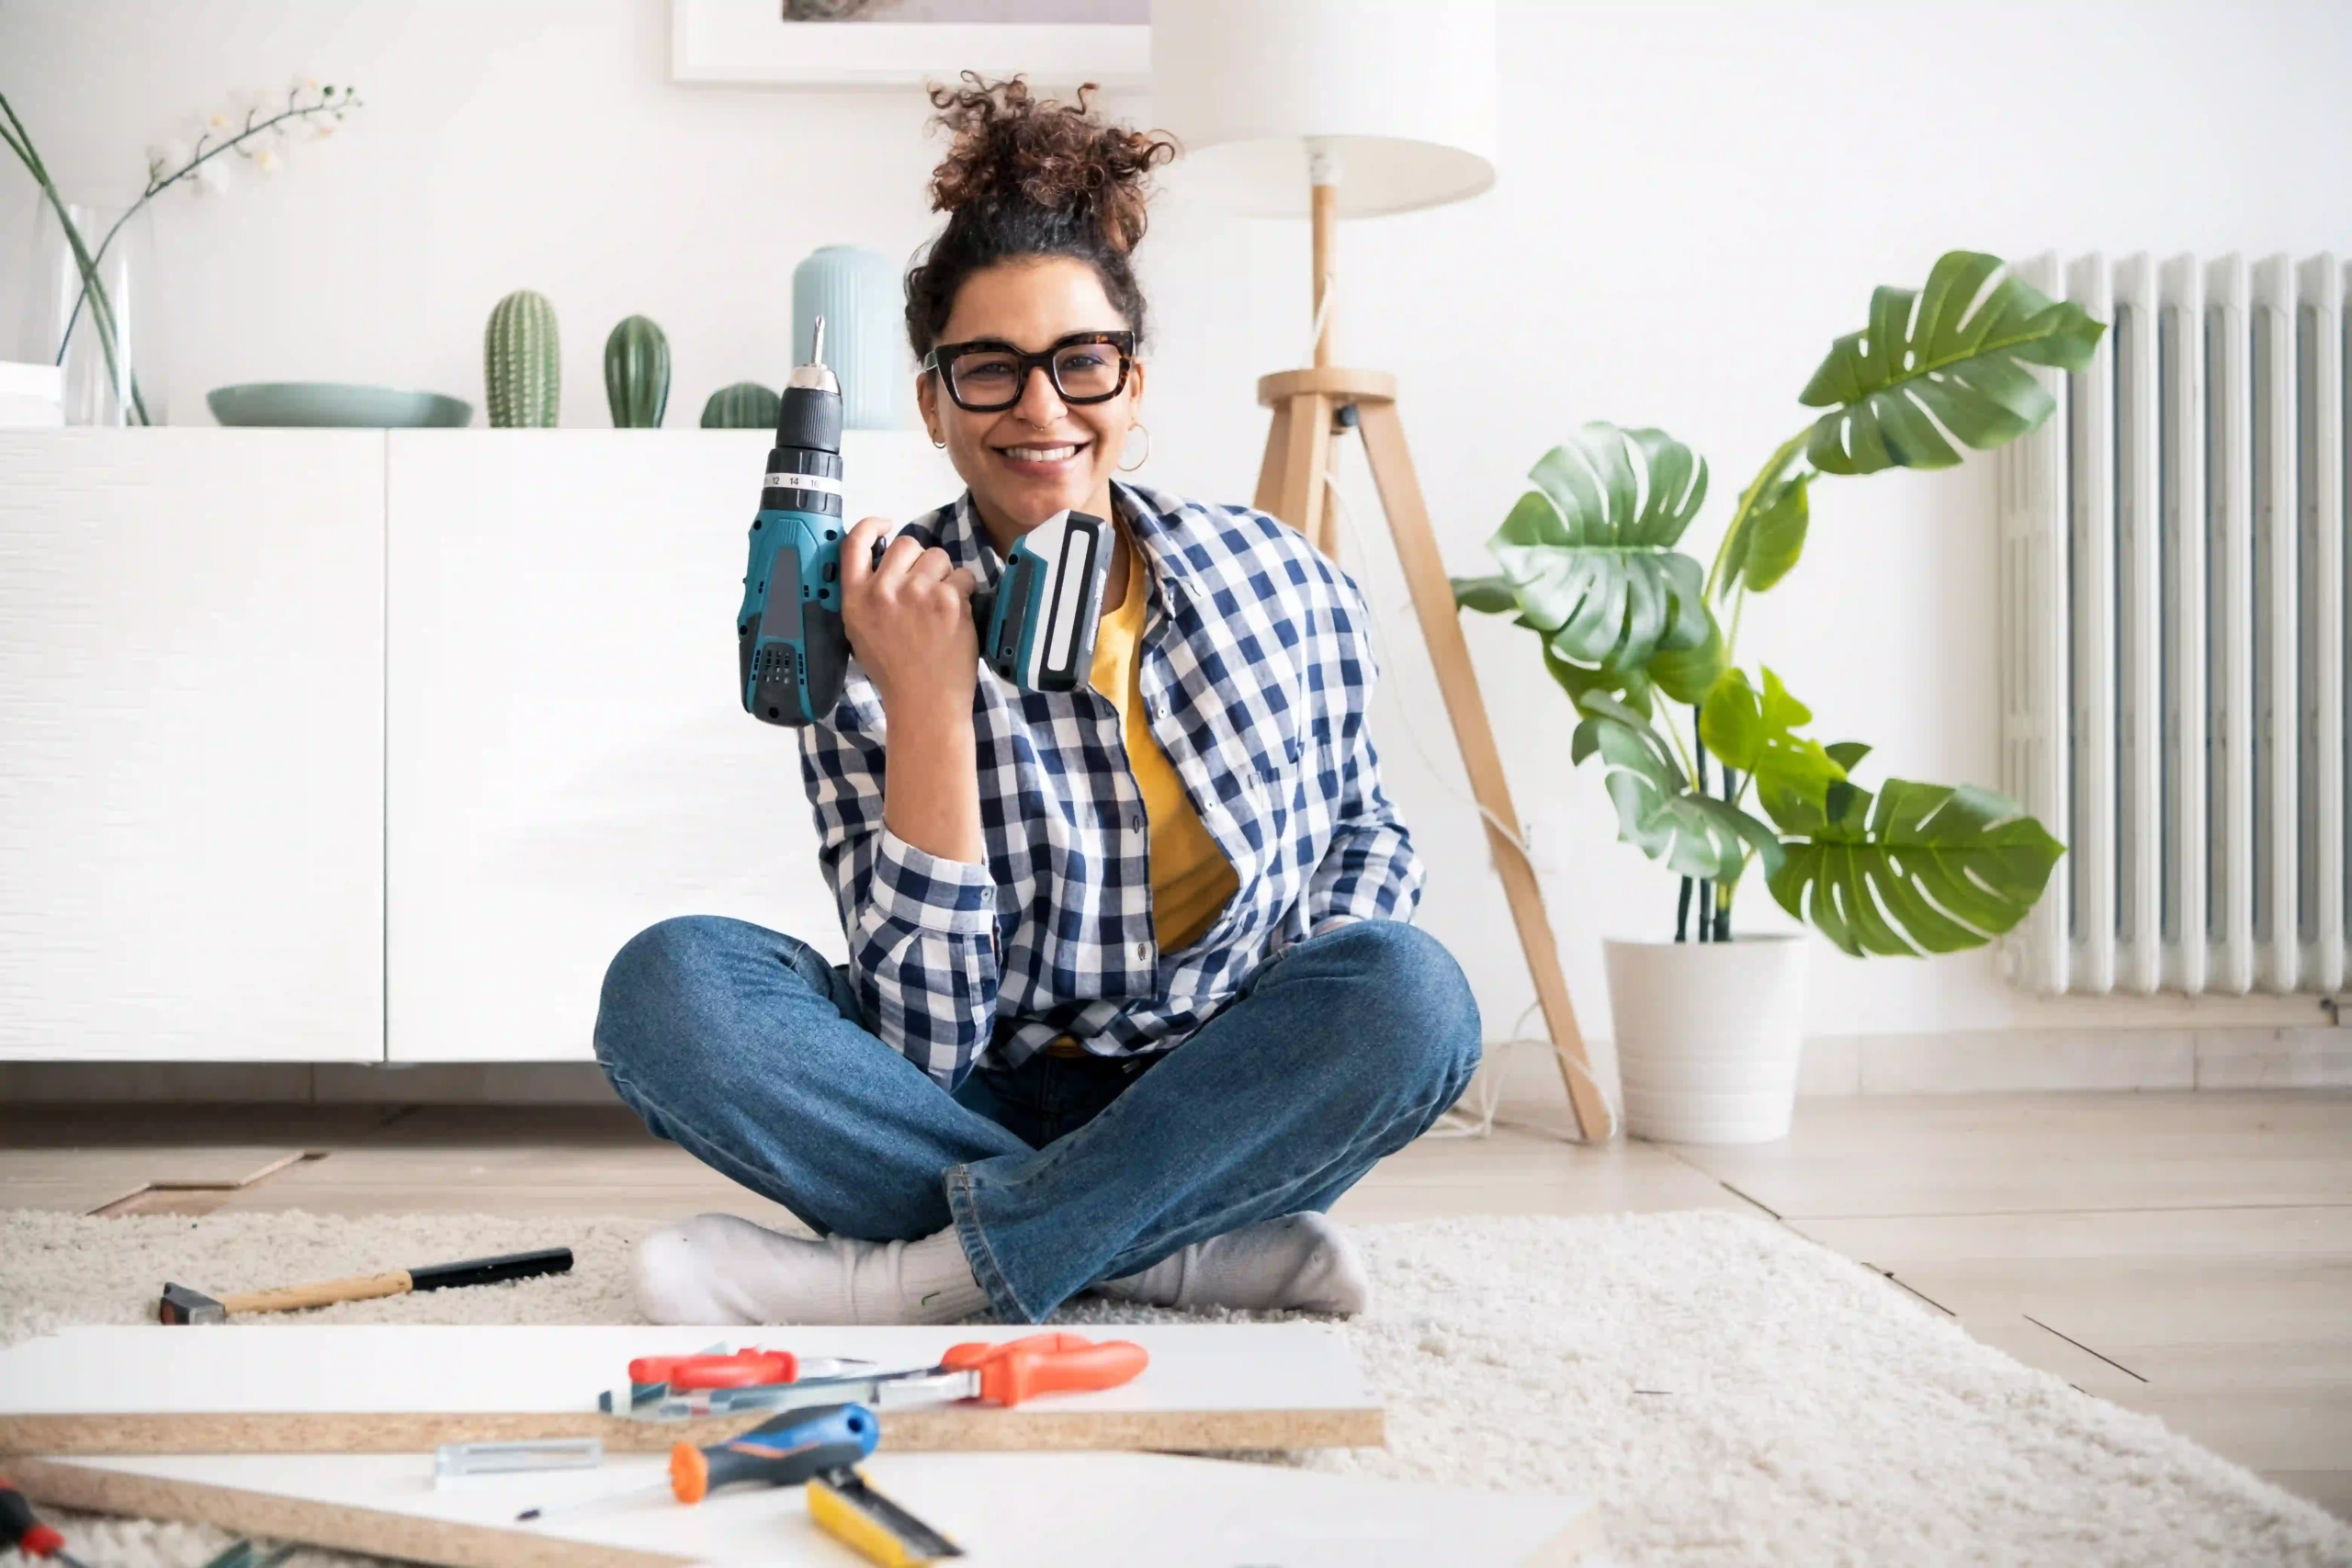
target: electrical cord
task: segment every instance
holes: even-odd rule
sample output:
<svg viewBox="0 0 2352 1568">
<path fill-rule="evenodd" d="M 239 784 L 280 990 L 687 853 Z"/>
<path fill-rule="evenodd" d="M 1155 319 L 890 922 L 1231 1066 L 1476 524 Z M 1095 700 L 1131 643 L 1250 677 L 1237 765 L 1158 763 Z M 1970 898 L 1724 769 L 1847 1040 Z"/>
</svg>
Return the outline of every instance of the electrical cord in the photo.
<svg viewBox="0 0 2352 1568">
<path fill-rule="evenodd" d="M 1310 366 L 1316 364 L 1315 352 L 1321 343 L 1324 330 L 1336 297 L 1337 270 L 1327 270 L 1324 276 L 1323 298 L 1315 313 L 1306 352 L 1300 362 Z"/>
<path fill-rule="evenodd" d="M 1510 1058 L 1520 1046 L 1532 1044 L 1551 1050 L 1556 1060 L 1590 1087 L 1608 1112 L 1609 1125 L 1594 1142 L 1607 1142 L 1623 1123 L 1620 1110 L 1606 1086 L 1582 1062 L 1550 1039 L 1523 1035 L 1527 1020 L 1540 1006 L 1540 997 L 1519 1014 L 1510 1037 L 1481 1047 L 1487 1066 L 1483 1083 L 1476 1082 L 1461 1101 L 1442 1114 L 1426 1135 L 1436 1137 L 1490 1137 Z M 1427 747 L 1408 708 L 1398 705 L 1408 738 L 1430 774 L 1450 795 L 1474 808 L 1490 829 L 1506 840 L 1535 875 L 1535 862 L 1517 825 L 1505 821 L 1473 795 L 1458 788 Z M 1337 269 L 1327 269 L 1323 277 L 1323 298 L 1317 308 L 1302 363 L 1313 364 L 1337 296 Z M 1328 498 L 1352 548 L 1363 548 L 1344 493 L 1329 464 L 1324 476 Z M 1379 649 L 1385 659 L 1396 645 L 1380 605 L 1369 592 L 1363 596 L 1373 615 Z"/>
<path fill-rule="evenodd" d="M 1481 1045 L 1487 1069 L 1483 1085 L 1475 1083 L 1461 1101 L 1442 1114 L 1425 1137 L 1488 1137 L 1492 1134 L 1509 1062 L 1519 1046 L 1531 1045 L 1550 1049 L 1555 1059 L 1591 1088 L 1608 1111 L 1609 1126 L 1593 1143 L 1607 1142 L 1623 1123 L 1620 1108 L 1605 1085 L 1580 1061 L 1553 1040 L 1521 1034 L 1530 1015 L 1540 1009 L 1540 998 L 1527 1006 L 1514 1021 L 1510 1037 Z M 1434 780 L 1457 801 L 1471 806 L 1492 830 L 1506 840 L 1535 875 L 1534 858 L 1519 831 L 1471 795 L 1456 785 L 1428 748 L 1408 705 L 1399 703 L 1398 709 L 1408 739 Z M 1351 546 L 1360 551 L 1363 547 L 1336 475 L 1326 466 L 1325 479 L 1328 499 Z M 1384 612 L 1373 593 L 1362 595 L 1372 614 L 1381 656 L 1387 668 L 1396 668 L 1390 652 L 1396 646 Z M 1327 288 L 1326 309 L 1333 292 Z"/>
</svg>

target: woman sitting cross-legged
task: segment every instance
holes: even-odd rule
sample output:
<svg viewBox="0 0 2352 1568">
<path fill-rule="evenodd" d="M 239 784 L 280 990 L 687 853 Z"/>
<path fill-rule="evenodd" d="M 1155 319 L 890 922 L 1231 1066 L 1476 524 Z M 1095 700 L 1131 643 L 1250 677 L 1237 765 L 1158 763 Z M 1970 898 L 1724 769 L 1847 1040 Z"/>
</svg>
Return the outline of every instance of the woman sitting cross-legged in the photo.
<svg viewBox="0 0 2352 1568">
<path fill-rule="evenodd" d="M 978 1314 L 1033 1323 L 1080 1291 L 1162 1305 L 1363 1311 L 1368 1280 L 1330 1206 L 1378 1161 L 1419 1135 L 1463 1091 L 1480 1055 L 1477 1010 L 1453 958 L 1410 925 L 1422 872 L 1383 789 L 1364 719 L 1374 665 L 1363 603 L 1347 577 L 1275 518 L 1114 480 L 1142 406 L 1144 300 L 1131 267 L 1150 170 L 1170 144 L 1030 95 L 1019 82 L 936 95 L 956 140 L 931 188 L 948 223 L 906 281 L 922 415 L 969 490 L 923 521 L 936 546 L 900 536 L 869 565 L 887 522 L 868 517 L 844 542 L 842 614 L 855 658 L 838 710 L 803 732 L 802 769 L 848 942 L 842 969 L 792 937 L 718 916 L 667 919 L 626 943 L 606 975 L 594 1045 L 615 1089 L 653 1131 L 806 1221 L 815 1241 L 708 1213 L 651 1235 L 638 1257 L 639 1303 L 658 1322 L 928 1324 Z M 1023 532 L 1070 508 L 1115 523 L 1091 682 L 1071 693 L 1024 692 L 980 667 L 970 600 Z"/>
</svg>

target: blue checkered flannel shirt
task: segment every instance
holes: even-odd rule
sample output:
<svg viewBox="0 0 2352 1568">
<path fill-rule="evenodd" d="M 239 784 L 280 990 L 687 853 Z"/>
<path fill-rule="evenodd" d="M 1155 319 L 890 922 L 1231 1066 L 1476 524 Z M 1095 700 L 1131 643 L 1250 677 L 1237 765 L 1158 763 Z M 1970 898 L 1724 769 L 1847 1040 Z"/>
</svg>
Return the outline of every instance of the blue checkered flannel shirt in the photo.
<svg viewBox="0 0 2352 1568">
<path fill-rule="evenodd" d="M 1114 498 L 1149 577 L 1139 683 L 1150 726 L 1214 840 L 1234 865 L 1239 888 L 1212 927 L 1189 949 L 1163 953 L 1155 942 L 1148 861 L 1148 826 L 1113 704 L 1088 685 L 1069 694 L 1024 693 L 981 667 L 974 710 L 987 865 L 939 859 L 902 840 L 883 824 L 887 727 L 876 688 L 854 662 L 832 718 L 803 730 L 803 773 L 847 939 L 850 966 L 867 1027 L 951 1090 L 978 1062 L 1014 1066 L 1064 1033 L 1095 1055 L 1116 1057 L 1172 1049 L 1216 1013 L 1270 956 L 1327 924 L 1351 919 L 1410 919 L 1423 877 L 1408 836 L 1384 793 L 1364 717 L 1376 667 L 1364 604 L 1352 582 L 1289 526 L 1254 509 L 1199 504 L 1162 491 L 1117 483 Z M 922 520 L 954 561 L 990 586 L 1002 568 L 967 495 Z"/>
</svg>

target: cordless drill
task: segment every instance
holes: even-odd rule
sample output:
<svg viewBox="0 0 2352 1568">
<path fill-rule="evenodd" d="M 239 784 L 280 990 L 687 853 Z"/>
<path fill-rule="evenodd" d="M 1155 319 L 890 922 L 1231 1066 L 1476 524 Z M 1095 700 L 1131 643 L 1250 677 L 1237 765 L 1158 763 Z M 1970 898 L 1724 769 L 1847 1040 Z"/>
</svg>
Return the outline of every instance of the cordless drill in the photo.
<svg viewBox="0 0 2352 1568">
<path fill-rule="evenodd" d="M 817 319 L 810 362 L 795 367 L 784 391 L 775 444 L 767 458 L 760 510 L 751 526 L 748 564 L 738 623 L 740 694 L 746 711 L 763 721 L 797 728 L 825 718 L 839 703 L 851 651 L 842 616 L 841 546 L 845 534 L 841 457 L 842 400 L 837 378 L 823 362 L 824 321 Z M 1017 540 L 996 588 L 973 596 L 982 659 L 1001 676 L 1023 689 L 1066 693 L 1083 683 L 1091 673 L 1109 541 L 1105 520 L 1072 510 L 1056 515 Z M 918 528 L 907 530 L 927 546 L 934 542 Z"/>
</svg>

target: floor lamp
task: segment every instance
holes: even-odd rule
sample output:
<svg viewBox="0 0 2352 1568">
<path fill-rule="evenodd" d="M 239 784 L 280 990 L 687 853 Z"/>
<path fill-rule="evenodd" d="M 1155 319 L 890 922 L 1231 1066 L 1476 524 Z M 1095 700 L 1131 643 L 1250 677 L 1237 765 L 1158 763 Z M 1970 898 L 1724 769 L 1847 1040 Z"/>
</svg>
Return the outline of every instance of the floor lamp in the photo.
<svg viewBox="0 0 2352 1568">
<path fill-rule="evenodd" d="M 1400 421 L 1393 375 L 1334 366 L 1332 298 L 1338 220 L 1442 205 L 1483 193 L 1494 181 L 1496 28 L 1494 0 L 1156 0 L 1153 15 L 1153 120 L 1174 132 L 1186 150 L 1173 177 L 1203 199 L 1250 215 L 1311 218 L 1315 338 L 1311 367 L 1268 375 L 1258 382 L 1259 400 L 1273 413 L 1254 503 L 1302 530 L 1326 555 L 1337 555 L 1336 516 L 1325 491 L 1335 439 L 1360 434 L 1505 889 L 1578 1128 L 1587 1140 L 1603 1141 L 1614 1133 L 1609 1107 L 1593 1081 L 1534 870 L 1499 823 L 1519 824 Z"/>
</svg>

